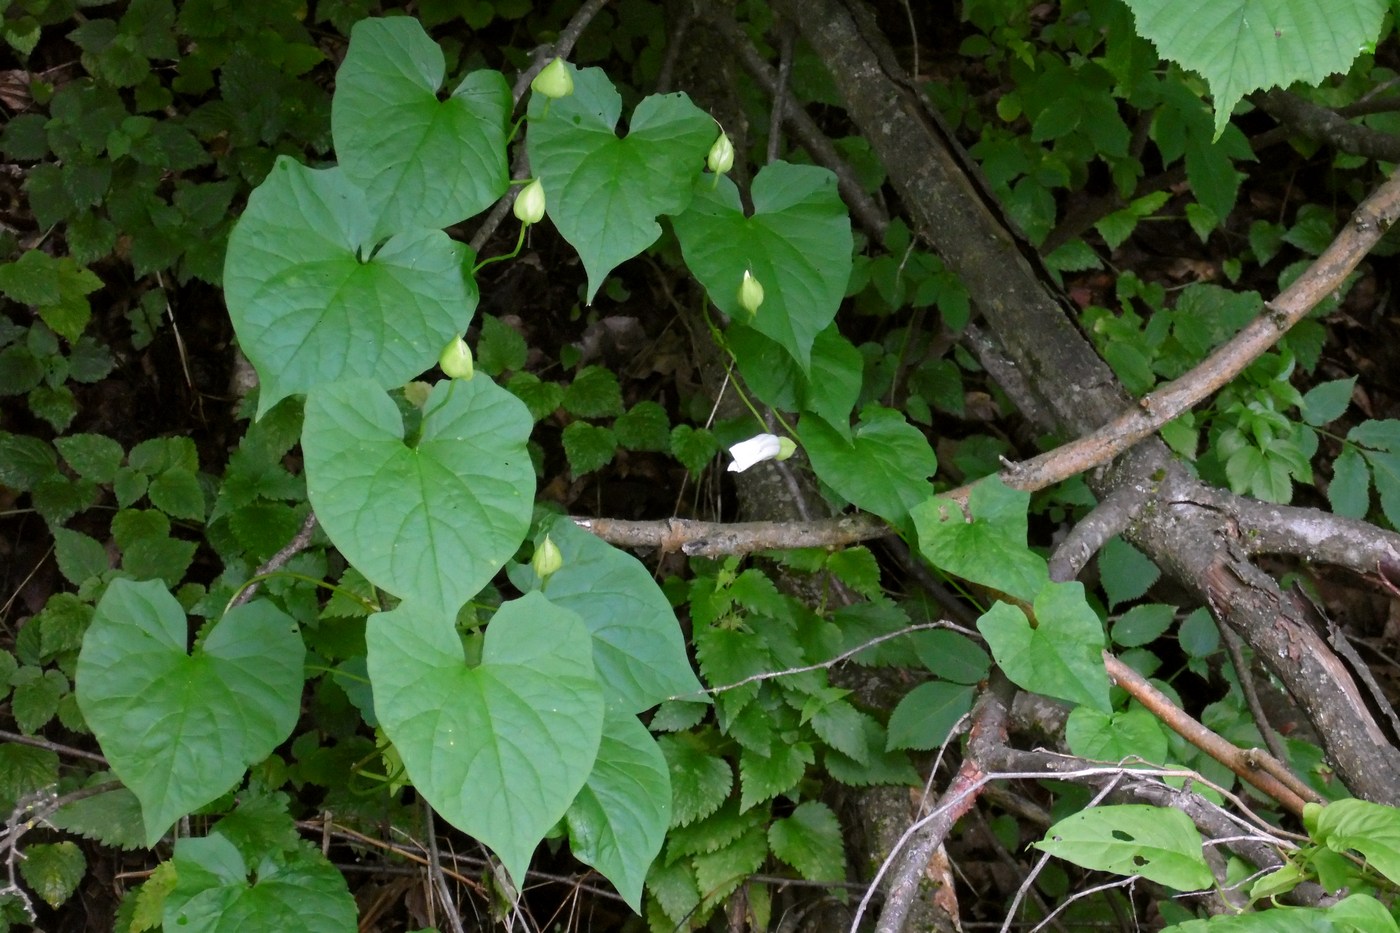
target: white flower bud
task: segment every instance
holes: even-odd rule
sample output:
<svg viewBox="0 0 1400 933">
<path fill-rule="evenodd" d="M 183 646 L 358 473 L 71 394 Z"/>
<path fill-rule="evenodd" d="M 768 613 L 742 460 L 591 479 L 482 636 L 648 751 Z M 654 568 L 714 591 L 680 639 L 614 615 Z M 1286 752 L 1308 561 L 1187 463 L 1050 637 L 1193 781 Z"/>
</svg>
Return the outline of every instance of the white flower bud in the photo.
<svg viewBox="0 0 1400 933">
<path fill-rule="evenodd" d="M 571 95 L 574 90 L 574 83 L 571 71 L 562 59 L 555 58 L 539 72 L 531 82 L 531 90 L 551 99 L 557 99 Z"/>
<path fill-rule="evenodd" d="M 513 206 L 513 212 L 516 218 L 525 224 L 533 224 L 538 222 L 544 217 L 546 208 L 545 193 L 540 181 L 536 179 L 524 187 L 517 196 Z"/>
<path fill-rule="evenodd" d="M 782 451 L 784 441 L 775 435 L 763 433 L 731 446 L 728 451 L 733 459 L 727 469 L 732 472 L 742 472 L 754 465 L 764 461 L 778 459 Z"/>
<path fill-rule="evenodd" d="M 753 277 L 749 271 L 745 270 L 738 292 L 738 301 L 741 307 L 753 314 L 757 312 L 764 299 L 764 289 L 757 279 Z"/>
<path fill-rule="evenodd" d="M 718 175 L 726 174 L 733 166 L 735 153 L 734 148 L 727 134 L 721 133 L 707 154 L 706 164 L 710 171 Z"/>
<path fill-rule="evenodd" d="M 474 367 L 472 351 L 461 337 L 457 337 L 446 345 L 439 357 L 439 365 L 443 372 L 451 378 L 469 380 L 474 376 Z"/>
</svg>

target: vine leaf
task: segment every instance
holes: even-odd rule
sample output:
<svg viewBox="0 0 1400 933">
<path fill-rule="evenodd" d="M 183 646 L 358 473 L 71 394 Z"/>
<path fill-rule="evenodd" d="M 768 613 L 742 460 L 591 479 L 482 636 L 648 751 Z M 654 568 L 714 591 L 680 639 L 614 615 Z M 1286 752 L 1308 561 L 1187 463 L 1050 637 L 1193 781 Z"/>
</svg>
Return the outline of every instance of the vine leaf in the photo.
<svg viewBox="0 0 1400 933">
<path fill-rule="evenodd" d="M 819 417 L 803 417 L 799 427 L 800 440 L 818 475 L 840 495 L 857 506 L 896 524 L 906 521 L 912 508 L 926 500 L 931 489 L 927 478 L 938 469 L 936 456 L 921 431 L 908 423 L 899 411 L 871 404 L 861 413 L 861 420 L 849 441 Z"/>
<path fill-rule="evenodd" d="M 1383 0 L 1357 0 L 1344 4 L 1324 4 L 1309 0 L 1189 0 L 1163 3 L 1158 0 L 1126 0 L 1136 19 L 1138 33 L 1154 43 L 1161 55 L 1203 75 L 1215 98 L 1215 130 L 1218 137 L 1230 118 L 1235 104 L 1245 95 L 1257 89 L 1291 85 L 1296 82 L 1317 86 L 1330 74 L 1346 72 L 1363 48 L 1376 42 L 1387 5 Z"/>
<path fill-rule="evenodd" d="M 603 732 L 603 693 L 594 673 L 588 630 L 576 614 L 534 592 L 502 606 L 487 627 L 480 665 L 469 669 L 452 616 L 420 603 L 406 602 L 392 612 L 373 615 L 366 630 L 367 662 L 379 722 L 396 747 L 415 786 L 445 819 L 493 849 L 517 884 L 522 882 L 535 846 L 564 814 L 592 772 Z"/>
<path fill-rule="evenodd" d="M 451 615 L 480 590 L 513 554 L 528 530 L 534 490 L 534 472 L 525 444 L 534 423 L 522 402 L 485 377 L 439 382 L 428 397 L 420 435 L 415 446 L 405 444 L 402 417 L 391 398 L 366 382 L 335 383 L 313 390 L 306 403 L 303 439 L 308 495 L 320 523 L 345 557 L 373 583 L 404 599 L 416 599 Z"/>
<path fill-rule="evenodd" d="M 641 562 L 564 519 L 553 522 L 543 529 L 560 550 L 564 565 L 549 578 L 546 591 L 550 602 L 577 613 L 592 634 L 594 662 L 604 687 L 609 708 L 637 714 L 668 698 L 700 693 L 703 689 L 690 666 L 680 626 L 668 600 Z M 510 580 L 523 591 L 540 589 L 540 580 L 527 563 L 510 567 Z"/>
<path fill-rule="evenodd" d="M 999 478 L 994 476 L 973 485 L 968 500 L 969 522 L 957 502 L 936 496 L 916 506 L 911 512 L 922 552 L 927 559 L 942 570 L 994 589 L 1024 602 L 1033 600 L 1049 579 L 1045 560 L 1027 547 L 1029 493 L 1008 488 Z"/>
<path fill-rule="evenodd" d="M 344 876 L 316 850 L 304 847 L 267 857 L 250 866 L 231 840 L 217 832 L 201 838 L 181 838 L 176 843 L 173 860 L 178 881 L 164 903 L 163 928 L 172 930 L 185 929 L 221 933 L 235 933 L 242 930 L 301 930 L 310 933 L 339 933 L 356 928 L 356 905 L 347 888 Z M 249 874 L 256 874 L 256 880 L 250 883 Z"/>
<path fill-rule="evenodd" d="M 588 275 L 588 302 L 592 300 L 607 274 L 620 263 L 642 252 L 660 236 L 659 215 L 681 213 L 690 201 L 693 179 L 699 174 L 707 152 L 719 132 L 714 121 L 681 93 L 648 96 L 634 109 L 625 139 L 614 132 L 621 113 L 621 97 L 603 71 L 597 68 L 578 70 L 569 65 L 574 77 L 574 94 L 552 101 L 537 94 L 530 100 L 527 144 L 530 162 L 546 193 L 547 213 L 563 237 L 578 251 Z"/>
<path fill-rule="evenodd" d="M 1142 805 L 1112 805 L 1096 807 L 1076 813 L 1056 823 L 1034 847 L 1085 868 L 1129 876 L 1139 876 L 1181 892 L 1209 888 L 1215 881 L 1204 859 L 1202 840 L 1189 816 L 1180 810 Z"/>
<path fill-rule="evenodd" d="M 365 191 L 370 203 L 380 211 L 377 224 L 380 234 L 418 228 L 439 228 L 455 224 L 482 211 L 503 194 L 507 188 L 506 127 L 512 104 L 509 88 L 499 71 L 479 71 L 468 74 L 445 101 L 436 98 L 446 73 L 442 51 L 412 16 L 363 20 L 353 27 L 347 54 L 337 74 L 332 106 L 332 129 L 337 155 L 346 177 Z"/>
<path fill-rule="evenodd" d="M 477 286 L 464 269 L 472 253 L 439 230 L 402 231 L 379 244 L 374 237 L 376 221 L 363 195 L 338 168 L 312 170 L 284 156 L 250 197 L 248 207 L 230 235 L 224 278 L 226 302 L 242 349 L 260 376 L 258 417 L 287 395 L 306 392 L 317 384 L 343 379 L 373 379 L 381 388 L 397 387 L 434 364 L 447 340 L 467 329 L 478 300 Z"/>
<path fill-rule="evenodd" d="M 1109 713 L 1108 681 L 1102 661 L 1103 633 L 1098 617 L 1085 601 L 1082 582 L 1048 583 L 1034 601 L 1036 624 L 1033 628 L 1022 609 L 999 601 L 977 621 L 977 626 L 986 639 L 994 658 L 1009 679 L 1025 689 Z"/>
<path fill-rule="evenodd" d="M 610 712 L 604 722 L 602 738 L 593 770 L 566 815 L 572 854 L 609 878 L 632 909 L 639 912 L 645 877 L 663 842 L 671 820 L 671 787 L 667 762 L 656 741 L 642 723 L 632 714 Z"/>
<path fill-rule="evenodd" d="M 292 619 L 267 601 L 254 601 L 229 611 L 191 655 L 186 650 L 188 631 L 184 609 L 159 581 L 135 582 L 115 579 L 98 604 L 77 661 L 77 703 L 119 779 L 141 800 L 147 846 L 154 846 L 175 820 L 220 796 L 238 783 L 248 766 L 264 759 L 289 735 L 299 715 L 305 649 Z"/>
<path fill-rule="evenodd" d="M 687 266 L 705 287 L 713 303 L 732 318 L 778 342 L 807 372 L 816 336 L 832 323 L 846 290 L 852 266 L 852 236 L 848 212 L 838 193 L 835 175 L 827 169 L 777 161 L 763 167 L 752 183 L 753 216 L 745 216 L 736 185 L 726 177 L 703 176 L 695 180 L 695 195 L 686 211 L 672 219 Z M 738 291 L 746 270 L 763 286 L 765 298 L 755 313 L 740 306 Z"/>
</svg>

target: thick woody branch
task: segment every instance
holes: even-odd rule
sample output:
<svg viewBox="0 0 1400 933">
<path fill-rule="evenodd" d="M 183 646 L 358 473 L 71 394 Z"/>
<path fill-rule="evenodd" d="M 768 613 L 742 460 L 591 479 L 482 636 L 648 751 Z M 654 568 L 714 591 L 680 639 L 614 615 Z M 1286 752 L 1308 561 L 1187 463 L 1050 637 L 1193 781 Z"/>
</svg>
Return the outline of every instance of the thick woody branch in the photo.
<svg viewBox="0 0 1400 933">
<path fill-rule="evenodd" d="M 678 552 L 697 557 L 714 557 L 765 550 L 813 547 L 838 548 L 895 533 L 882 520 L 872 515 L 858 514 L 835 518 L 801 522 L 760 522 L 714 523 L 674 518 L 654 521 L 633 521 L 575 516 L 571 518 L 578 526 L 614 545 L 637 548 L 656 548 L 665 553 Z"/>
<path fill-rule="evenodd" d="M 1400 162 L 1400 138 L 1352 123 L 1338 113 L 1285 91 L 1275 89 L 1251 96 L 1251 100 L 1262 109 L 1297 134 L 1324 142 L 1340 151 L 1388 162 Z"/>
</svg>

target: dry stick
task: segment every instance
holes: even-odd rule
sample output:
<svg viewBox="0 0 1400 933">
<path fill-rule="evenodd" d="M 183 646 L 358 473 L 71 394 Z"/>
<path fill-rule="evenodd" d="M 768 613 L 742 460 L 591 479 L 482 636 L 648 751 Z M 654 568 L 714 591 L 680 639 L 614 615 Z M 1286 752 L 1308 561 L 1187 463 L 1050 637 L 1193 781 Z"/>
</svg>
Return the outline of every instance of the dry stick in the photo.
<svg viewBox="0 0 1400 933">
<path fill-rule="evenodd" d="M 1212 614 L 1225 645 L 1247 705 L 1262 737 L 1271 754 L 1280 761 L 1286 761 L 1288 756 L 1283 746 L 1281 738 L 1272 727 L 1260 700 L 1253 675 L 1245 661 L 1243 653 L 1243 641 L 1231 626 Z"/>
<path fill-rule="evenodd" d="M 1025 491 L 1037 491 L 1111 460 L 1231 381 L 1331 292 L 1337 289 L 1400 215 L 1400 174 L 1387 180 L 1354 211 L 1350 221 L 1307 271 L 1265 307 L 1258 317 L 1189 372 L 1143 397 L 1137 406 L 1092 433 L 1032 459 L 1009 467 L 1000 474 L 1006 485 Z M 970 487 L 965 486 L 950 495 L 964 502 Z"/>
<path fill-rule="evenodd" d="M 425 830 L 427 837 L 429 858 L 428 867 L 430 881 L 446 915 L 453 933 L 465 933 L 460 916 L 450 890 L 447 885 L 437 842 L 433 806 L 424 798 L 422 802 L 425 814 Z"/>
<path fill-rule="evenodd" d="M 663 553 L 680 552 L 689 556 L 712 557 L 763 550 L 814 547 L 835 548 L 894 533 L 881 519 L 866 513 L 835 518 L 798 522 L 755 522 L 717 523 L 675 518 L 650 521 L 637 521 L 574 516 L 570 519 L 579 527 L 610 543 L 621 546 L 659 548 Z"/>
<path fill-rule="evenodd" d="M 1075 525 L 1054 552 L 1049 562 L 1049 573 L 1051 581 L 1066 582 L 1075 579 L 1089 561 L 1109 539 L 1125 530 L 1144 507 L 1150 494 L 1148 490 L 1126 485 L 1115 490 Z"/>
<path fill-rule="evenodd" d="M 784 110 L 790 98 L 789 87 L 795 44 L 795 29 L 792 24 L 783 19 L 778 22 L 780 63 L 777 78 L 777 85 L 772 96 L 770 115 L 769 135 L 766 155 L 768 165 L 777 161 L 781 151 Z"/>
<path fill-rule="evenodd" d="M 101 755 L 57 743 L 35 736 L 28 736 L 0 730 L 0 740 L 46 749 L 57 754 L 86 759 L 97 763 L 105 768 L 108 764 L 107 760 Z"/>
<path fill-rule="evenodd" d="M 309 545 L 317 524 L 315 514 L 309 511 L 302 527 L 290 542 L 255 570 L 252 576 L 256 578 L 280 569 Z M 261 584 L 255 582 L 244 588 L 229 604 L 229 610 L 246 603 L 252 599 Z"/>
<path fill-rule="evenodd" d="M 512 100 L 518 105 L 533 78 L 554 58 L 567 58 L 587 25 L 601 10 L 608 0 L 587 0 L 561 32 L 552 47 L 537 51 L 530 66 L 521 73 L 512 89 Z M 509 212 L 519 191 L 518 187 L 512 185 L 498 201 L 469 242 L 474 253 L 479 253 Z M 529 169 L 523 146 L 517 150 L 517 156 L 512 165 L 513 173 L 520 174 Z"/>
<path fill-rule="evenodd" d="M 1138 673 L 1108 652 L 1103 652 L 1103 659 L 1108 672 L 1118 685 L 1123 688 L 1159 719 L 1188 741 L 1228 767 L 1238 776 L 1281 804 L 1286 809 L 1301 817 L 1305 802 L 1326 803 L 1319 795 L 1291 774 L 1281 762 L 1256 750 L 1252 752 L 1240 749 L 1188 715 Z"/>
</svg>

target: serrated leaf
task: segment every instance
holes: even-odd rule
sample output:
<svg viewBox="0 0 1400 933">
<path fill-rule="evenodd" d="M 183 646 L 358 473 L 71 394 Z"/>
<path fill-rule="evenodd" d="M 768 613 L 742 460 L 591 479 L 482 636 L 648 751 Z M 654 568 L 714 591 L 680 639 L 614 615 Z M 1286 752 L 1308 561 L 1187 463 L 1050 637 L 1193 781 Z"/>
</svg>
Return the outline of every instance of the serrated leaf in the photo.
<svg viewBox="0 0 1400 933">
<path fill-rule="evenodd" d="M 85 534 L 65 528 L 55 528 L 54 532 L 55 544 L 55 557 L 60 571 L 67 580 L 75 586 L 79 586 L 87 580 L 110 569 L 110 563 L 105 548 L 96 540 Z"/>
<path fill-rule="evenodd" d="M 918 658 L 930 672 L 942 679 L 959 684 L 976 684 L 985 678 L 990 669 L 991 659 L 981 647 L 965 635 L 945 629 L 913 633 L 912 638 Z"/>
<path fill-rule="evenodd" d="M 815 759 L 811 746 L 805 742 L 798 741 L 789 743 L 775 742 L 767 755 L 747 748 L 741 750 L 739 765 L 741 788 L 741 810 L 747 810 L 795 787 Z"/>
<path fill-rule="evenodd" d="M 525 365 L 529 351 L 525 340 L 517 330 L 491 315 L 484 315 L 481 319 L 481 334 L 476 353 L 476 365 L 483 372 L 494 377 L 508 370 L 521 370 Z"/>
<path fill-rule="evenodd" d="M 909 761 L 908 755 L 902 750 L 886 750 L 887 732 L 873 718 L 865 717 L 862 722 L 862 739 L 866 750 L 862 757 L 849 756 L 836 751 L 828 751 L 825 757 L 826 770 L 833 779 L 850 786 L 868 786 L 885 784 L 900 785 L 912 785 L 920 783 L 920 777 Z"/>
<path fill-rule="evenodd" d="M 665 933 L 674 933 L 675 925 L 682 922 L 691 915 L 700 902 L 700 894 L 697 888 L 693 869 L 687 861 L 679 861 L 668 864 L 663 860 L 658 860 L 653 866 L 646 880 L 647 891 L 650 896 L 649 907 L 658 907 L 665 915 Z M 653 923 L 653 930 L 658 929 Z"/>
<path fill-rule="evenodd" d="M 1049 580 L 1045 561 L 1027 548 L 1027 511 L 1030 494 L 1011 489 L 995 476 L 973 485 L 968 501 L 969 521 L 957 503 L 941 498 L 929 499 L 912 509 L 911 516 L 918 534 L 920 549 L 924 556 L 941 569 L 1029 603 Z"/>
<path fill-rule="evenodd" d="M 58 781 L 58 756 L 50 750 L 26 745 L 7 743 L 0 746 L 0 804 L 11 811 L 22 798 Z"/>
<path fill-rule="evenodd" d="M 1108 599 L 1110 608 L 1142 597 L 1160 577 L 1160 569 L 1139 550 L 1117 535 L 1107 541 L 1099 552 L 1097 558 L 1099 566 L 1101 584 Z"/>
<path fill-rule="evenodd" d="M 788 817 L 775 821 L 768 831 L 768 839 L 774 855 L 791 866 L 806 880 L 816 882 L 840 881 L 846 877 L 842 827 L 833 812 L 826 804 L 814 801 L 807 801 L 798 805 Z"/>
<path fill-rule="evenodd" d="M 593 425 L 583 421 L 576 421 L 569 424 L 561 434 L 561 441 L 573 476 L 578 477 L 596 471 L 611 462 L 616 453 L 617 439 L 610 429 Z"/>
<path fill-rule="evenodd" d="M 1044 839 L 1034 844 L 1036 848 L 1085 868 L 1129 876 L 1140 876 L 1170 888 L 1189 891 L 1210 887 L 1215 881 L 1203 857 L 1202 840 L 1189 816 L 1180 810 L 1142 805 L 1099 806 L 1071 815 L 1052 826 Z"/>
<path fill-rule="evenodd" d="M 259 418 L 284 397 L 340 379 L 371 379 L 382 388 L 398 387 L 434 364 L 447 340 L 464 332 L 479 299 L 476 284 L 464 270 L 470 251 L 438 230 L 407 230 L 379 243 L 373 232 L 377 221 L 363 195 L 338 169 L 312 170 L 282 156 L 266 180 L 252 193 L 245 211 L 230 235 L 224 274 L 225 297 L 241 348 L 260 374 Z"/>
<path fill-rule="evenodd" d="M 46 670 L 39 676 L 29 679 L 12 678 L 15 682 L 11 706 L 14 719 L 24 734 L 33 735 L 43 728 L 57 712 L 60 699 L 68 692 L 68 679 L 58 670 Z M 23 674 L 27 671 L 38 671 L 34 668 L 21 669 L 18 673 Z"/>
<path fill-rule="evenodd" d="M 592 772 L 565 814 L 572 853 L 581 861 L 597 869 L 612 882 L 632 909 L 640 913 L 642 889 L 648 870 L 661 847 L 671 822 L 671 789 L 667 761 L 646 727 L 630 713 L 610 713 L 604 721 L 602 738 Z"/>
<path fill-rule="evenodd" d="M 446 820 L 494 850 L 516 883 L 523 882 L 533 849 L 565 812 L 591 774 L 602 736 L 604 712 L 603 692 L 595 674 L 589 632 L 577 614 L 553 604 L 536 592 L 503 605 L 488 625 L 480 665 L 469 669 L 451 614 L 408 601 L 392 612 L 373 615 L 367 627 L 368 667 L 378 719 L 397 750 L 414 785 Z"/>
<path fill-rule="evenodd" d="M 866 743 L 866 736 L 869 732 L 878 730 L 879 726 L 868 714 L 860 711 L 844 700 L 826 704 L 812 714 L 809 720 L 813 730 L 821 740 L 834 749 L 861 765 L 869 763 L 869 749 Z"/>
<path fill-rule="evenodd" d="M 687 266 L 706 289 L 712 302 L 730 317 L 759 331 L 782 346 L 805 372 L 809 369 L 815 337 L 832 323 L 850 278 L 852 238 L 848 213 L 838 193 L 834 174 L 825 168 L 776 161 L 765 166 L 752 181 L 753 215 L 745 216 L 736 185 L 727 177 L 702 176 L 696 179 L 694 195 L 687 210 L 672 220 Z M 740 305 L 739 288 L 746 271 L 764 288 L 763 302 L 754 312 Z"/>
<path fill-rule="evenodd" d="M 131 850 L 143 847 L 146 843 L 142 831 L 140 802 L 130 790 L 124 787 L 75 801 L 60 808 L 51 818 L 53 825 L 60 829 L 80 835 L 108 846 Z"/>
<path fill-rule="evenodd" d="M 205 514 L 205 506 L 203 490 L 193 470 L 177 468 L 164 471 L 150 481 L 147 490 L 147 495 L 154 506 L 172 517 L 203 521 Z"/>
<path fill-rule="evenodd" d="M 611 370 L 601 366 L 587 366 L 582 369 L 564 391 L 563 406 L 570 413 L 580 417 L 597 418 L 623 414 L 623 405 L 620 387 L 616 376 Z"/>
<path fill-rule="evenodd" d="M 761 826 L 757 826 L 724 848 L 712 853 L 696 856 L 693 860 L 697 883 L 705 903 L 712 904 L 720 902 L 731 893 L 750 875 L 758 871 L 767 857 L 769 849 L 765 832 Z"/>
<path fill-rule="evenodd" d="M 1400 528 L 1400 448 L 1390 450 L 1372 451 L 1363 449 L 1362 454 L 1371 469 L 1374 484 L 1380 500 L 1382 510 L 1393 527 Z"/>
<path fill-rule="evenodd" d="M 112 483 L 123 458 L 122 446 L 114 440 L 101 434 L 76 434 L 55 439 L 54 445 L 67 463 L 82 477 L 100 484 Z"/>
<path fill-rule="evenodd" d="M 1335 514 L 1351 518 L 1364 518 L 1370 507 L 1370 472 L 1366 462 L 1356 447 L 1347 445 L 1333 463 L 1333 475 L 1327 490 L 1328 499 Z"/>
<path fill-rule="evenodd" d="M 177 883 L 177 873 L 173 861 L 165 861 L 157 865 L 147 880 L 136 889 L 135 894 L 136 899 L 129 933 L 145 933 L 159 928 L 162 924 L 165 902 Z"/>
<path fill-rule="evenodd" d="M 1159 721 L 1143 708 L 1137 707 L 1108 714 L 1081 705 L 1070 711 L 1065 728 L 1065 739 L 1072 753 L 1093 760 L 1117 762 L 1130 757 L 1151 763 L 1166 764 L 1169 751 L 1168 738 Z"/>
<path fill-rule="evenodd" d="M 920 685 L 904 696 L 891 714 L 888 727 L 887 748 L 926 750 L 940 747 L 948 738 L 957 722 L 970 711 L 977 692 L 976 686 L 936 681 L 932 681 Z"/>
<path fill-rule="evenodd" d="M 1347 71 L 1364 46 L 1375 43 L 1387 5 L 1379 0 L 1363 0 L 1338 7 L 1304 0 L 1195 0 L 1167 3 L 1149 0 L 1127 0 L 1136 20 L 1138 33 L 1154 43 L 1161 55 L 1203 75 L 1215 98 L 1217 136 L 1228 121 L 1235 104 L 1248 93 L 1258 89 L 1302 83 L 1315 86 L 1332 73 Z"/>
<path fill-rule="evenodd" d="M 178 880 L 163 904 L 163 929 L 219 933 L 236 933 L 247 930 L 297 930 L 309 933 L 343 933 L 356 927 L 356 906 L 342 874 L 317 851 L 306 846 L 249 865 L 229 840 L 216 832 L 203 838 L 180 838 L 176 843 L 173 861 Z"/>
<path fill-rule="evenodd" d="M 871 405 L 862 412 L 861 421 L 849 441 L 819 418 L 803 417 L 799 426 L 800 438 L 817 474 L 840 495 L 857 506 L 896 524 L 904 522 L 914 507 L 927 500 L 931 487 L 927 478 L 937 470 L 937 459 L 928 441 L 920 430 L 907 422 L 901 412 Z"/>
<path fill-rule="evenodd" d="M 601 68 L 578 69 L 566 64 L 573 77 L 574 94 L 557 100 L 531 95 L 527 146 L 531 165 L 545 189 L 548 215 L 564 238 L 579 252 L 588 275 L 587 299 L 590 303 L 610 270 L 650 246 L 660 236 L 659 215 L 680 213 L 691 200 L 692 185 L 717 134 L 714 121 L 681 93 L 647 96 L 631 114 L 626 137 L 619 139 L 614 131 L 621 113 L 621 98 Z"/>
<path fill-rule="evenodd" d="M 1304 422 L 1317 427 L 1321 427 L 1341 417 L 1350 405 L 1357 377 L 1346 378 L 1320 383 L 1304 394 L 1301 412 Z"/>
<path fill-rule="evenodd" d="M 1082 583 L 1072 582 L 1047 585 L 1035 599 L 1036 626 L 1032 627 L 1021 609 L 999 601 L 977 621 L 977 627 L 986 638 L 993 656 L 1008 678 L 1024 689 L 1076 703 L 1081 703 L 1104 712 L 1109 712 L 1108 683 L 1102 660 L 1103 634 L 1099 620 L 1084 600 Z"/>
<path fill-rule="evenodd" d="M 102 597 L 79 654 L 76 678 L 78 704 L 114 771 L 141 801 L 148 847 L 155 844 L 175 820 L 233 788 L 248 766 L 263 759 L 289 734 L 300 711 L 304 648 L 294 622 L 270 603 L 256 600 L 233 609 L 218 622 L 192 656 L 187 651 L 188 626 L 183 610 L 161 583 L 115 580 Z"/>
<path fill-rule="evenodd" d="M 534 424 L 522 402 L 485 377 L 438 382 L 427 402 L 420 436 L 414 447 L 404 445 L 402 417 L 389 396 L 364 382 L 338 383 L 316 389 L 307 401 L 303 439 L 308 495 L 319 521 L 341 552 L 373 583 L 403 598 L 415 598 L 452 615 L 503 567 L 527 532 L 534 489 L 534 471 L 525 445 Z"/>
<path fill-rule="evenodd" d="M 510 580 L 523 591 L 542 590 L 552 603 L 578 614 L 593 638 L 593 659 L 609 708 L 636 714 L 668 698 L 696 694 L 703 689 L 690 666 L 681 627 L 670 604 L 646 567 L 636 558 L 616 548 L 564 518 L 542 527 L 557 547 L 564 562 L 543 587 L 529 565 L 512 565 Z"/>
<path fill-rule="evenodd" d="M 56 908 L 65 902 L 76 889 L 85 874 L 87 865 L 85 857 L 77 845 L 70 840 L 56 843 L 41 843 L 24 846 L 24 858 L 19 861 L 20 872 L 26 883 L 50 906 Z"/>
<path fill-rule="evenodd" d="M 671 453 L 689 472 L 698 474 L 703 471 L 720 449 L 718 441 L 709 430 L 681 424 L 671 430 Z"/>
<path fill-rule="evenodd" d="M 729 795 L 733 784 L 733 772 L 728 762 L 700 746 L 691 734 L 660 736 L 657 741 L 668 763 L 672 790 L 672 826 L 683 827 L 716 811 Z"/>
<path fill-rule="evenodd" d="M 542 381 L 532 373 L 521 372 L 514 374 L 505 387 L 526 405 L 533 419 L 539 421 L 553 412 L 561 405 L 565 389 L 556 383 Z"/>
<path fill-rule="evenodd" d="M 670 421 L 665 409 L 655 402 L 641 401 L 615 420 L 613 430 L 619 443 L 628 450 L 647 451 L 670 451 Z"/>
<path fill-rule="evenodd" d="M 365 190 L 369 202 L 381 211 L 376 228 L 381 235 L 418 228 L 438 228 L 455 224 L 484 210 L 507 190 L 508 180 L 505 148 L 507 119 L 511 108 L 510 90 L 499 71 L 478 71 L 468 74 L 445 101 L 437 98 L 446 72 L 442 51 L 412 16 L 362 20 L 354 26 L 345 59 L 337 72 L 330 119 L 336 152 L 347 178 Z"/>
<path fill-rule="evenodd" d="M 1174 606 L 1153 603 L 1133 607 L 1114 623 L 1111 630 L 1111 636 L 1114 643 L 1126 647 L 1138 647 L 1149 644 L 1167 631 L 1174 621 L 1176 610 Z"/>
</svg>

